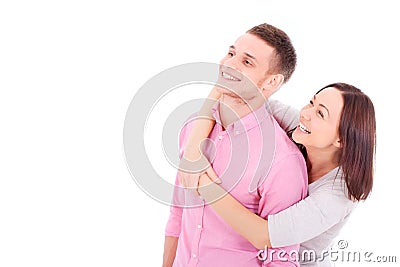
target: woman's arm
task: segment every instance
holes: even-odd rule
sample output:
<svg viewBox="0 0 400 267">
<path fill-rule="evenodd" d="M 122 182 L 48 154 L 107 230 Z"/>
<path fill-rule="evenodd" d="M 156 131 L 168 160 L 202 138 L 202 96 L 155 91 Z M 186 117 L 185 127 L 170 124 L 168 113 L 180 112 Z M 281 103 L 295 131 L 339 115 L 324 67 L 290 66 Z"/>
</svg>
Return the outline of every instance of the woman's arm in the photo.
<svg viewBox="0 0 400 267">
<path fill-rule="evenodd" d="M 321 187 L 315 192 L 299 202 L 276 214 L 268 216 L 268 220 L 261 217 L 251 212 L 227 192 L 220 186 L 212 182 L 206 174 L 202 174 L 200 178 L 198 192 L 223 220 L 258 249 L 262 249 L 274 247 L 283 247 L 301 243 L 316 237 L 329 229 L 334 225 L 346 218 L 354 207 L 355 203 L 350 200 L 342 191 L 342 187 L 339 179 L 335 180 L 335 186 L 329 183 Z"/>
<path fill-rule="evenodd" d="M 198 160 L 201 155 L 200 145 L 201 141 L 208 137 L 213 128 L 215 124 L 215 121 L 213 117 L 211 112 L 212 108 L 215 103 L 220 97 L 220 93 L 214 88 L 210 93 L 208 97 L 205 101 L 199 112 L 198 118 L 196 120 L 193 126 L 193 128 L 189 136 L 187 144 L 184 153 L 184 157 L 189 160 Z"/>
<path fill-rule="evenodd" d="M 200 176 L 198 192 L 212 207 L 223 220 L 258 249 L 265 249 L 265 246 L 271 248 L 271 244 L 269 238 L 268 225 L 268 221 L 251 212 L 228 193 L 220 186 L 211 181 L 207 174 L 204 174 Z"/>
<path fill-rule="evenodd" d="M 298 126 L 299 120 L 299 116 L 300 114 L 298 110 L 292 106 L 286 105 L 276 100 L 270 99 L 268 99 L 266 103 L 266 108 L 275 119 L 283 130 L 287 132 L 293 129 Z"/>
<path fill-rule="evenodd" d="M 202 153 L 200 147 L 201 142 L 208 137 L 215 124 L 215 120 L 212 115 L 212 108 L 215 103 L 220 97 L 220 93 L 214 87 L 205 101 L 199 113 L 198 117 L 194 123 L 193 128 L 189 135 L 187 143 L 180 163 L 180 167 L 178 172 L 181 185 L 186 188 L 196 189 L 198 185 L 199 177 L 202 173 L 207 173 L 214 182 L 220 183 L 221 182 L 210 165 L 204 172 L 198 171 L 196 170 L 204 169 L 209 163 Z"/>
</svg>

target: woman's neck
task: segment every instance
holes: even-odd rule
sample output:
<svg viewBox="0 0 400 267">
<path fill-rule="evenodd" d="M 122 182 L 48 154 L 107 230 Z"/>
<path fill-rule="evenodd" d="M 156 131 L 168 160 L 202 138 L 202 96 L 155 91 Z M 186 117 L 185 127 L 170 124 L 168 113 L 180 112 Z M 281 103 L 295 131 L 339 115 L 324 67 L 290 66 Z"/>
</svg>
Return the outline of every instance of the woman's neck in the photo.
<svg viewBox="0 0 400 267">
<path fill-rule="evenodd" d="M 307 161 L 306 159 L 307 167 L 309 184 L 316 181 L 325 175 L 338 166 L 338 151 L 331 151 L 311 150 L 307 149 Z"/>
</svg>

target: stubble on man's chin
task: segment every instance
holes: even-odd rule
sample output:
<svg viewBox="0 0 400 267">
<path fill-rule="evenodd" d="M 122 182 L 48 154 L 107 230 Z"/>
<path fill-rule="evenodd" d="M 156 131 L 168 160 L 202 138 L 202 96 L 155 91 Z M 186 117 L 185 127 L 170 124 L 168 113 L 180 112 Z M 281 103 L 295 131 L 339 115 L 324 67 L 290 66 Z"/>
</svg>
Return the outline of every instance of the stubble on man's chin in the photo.
<svg viewBox="0 0 400 267">
<path fill-rule="evenodd" d="M 244 105 L 246 105 L 246 101 L 238 95 L 230 92 L 231 93 L 223 93 L 221 96 L 221 102 L 225 104 Z"/>
</svg>

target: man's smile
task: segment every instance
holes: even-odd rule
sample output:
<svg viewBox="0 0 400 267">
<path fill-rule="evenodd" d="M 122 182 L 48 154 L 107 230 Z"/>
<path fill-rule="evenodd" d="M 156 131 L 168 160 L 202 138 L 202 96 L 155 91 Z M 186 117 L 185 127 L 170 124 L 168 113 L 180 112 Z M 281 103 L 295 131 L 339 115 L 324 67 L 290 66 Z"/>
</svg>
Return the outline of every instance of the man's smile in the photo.
<svg viewBox="0 0 400 267">
<path fill-rule="evenodd" d="M 240 79 L 232 75 L 225 72 L 224 73 L 223 71 L 221 76 L 225 79 L 232 81 L 240 81 Z"/>
</svg>

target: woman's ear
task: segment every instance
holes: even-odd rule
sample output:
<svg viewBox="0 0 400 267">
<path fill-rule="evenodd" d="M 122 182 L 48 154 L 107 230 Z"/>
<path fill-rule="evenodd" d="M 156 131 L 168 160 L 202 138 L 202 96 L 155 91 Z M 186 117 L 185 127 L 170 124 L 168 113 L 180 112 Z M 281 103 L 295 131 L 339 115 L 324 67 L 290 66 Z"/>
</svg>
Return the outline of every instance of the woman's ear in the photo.
<svg viewBox="0 0 400 267">
<path fill-rule="evenodd" d="M 339 139 L 335 140 L 333 145 L 336 147 L 340 149 L 341 147 L 342 149 L 342 144 L 340 139 L 338 138 Z"/>
<path fill-rule="evenodd" d="M 284 76 L 281 74 L 276 74 L 268 76 L 262 84 L 262 93 L 266 99 L 267 98 L 268 98 L 280 88 L 284 81 Z"/>
</svg>

